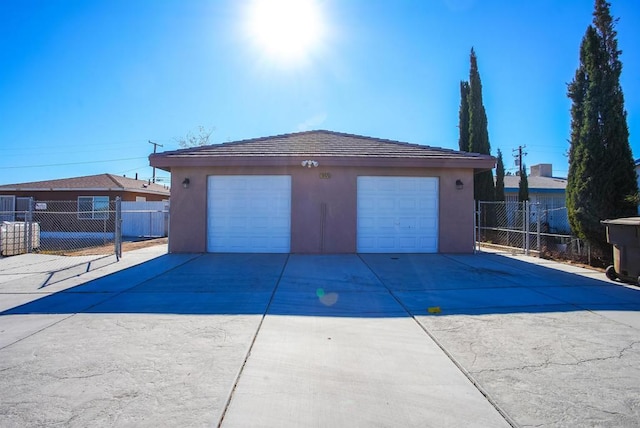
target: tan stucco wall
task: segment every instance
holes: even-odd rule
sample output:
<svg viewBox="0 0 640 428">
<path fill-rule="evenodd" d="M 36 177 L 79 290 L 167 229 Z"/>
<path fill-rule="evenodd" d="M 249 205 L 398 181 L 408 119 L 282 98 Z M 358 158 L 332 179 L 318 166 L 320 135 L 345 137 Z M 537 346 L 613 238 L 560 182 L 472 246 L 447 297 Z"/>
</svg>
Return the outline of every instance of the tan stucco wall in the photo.
<svg viewBox="0 0 640 428">
<path fill-rule="evenodd" d="M 351 167 L 306 168 L 298 167 L 222 167 L 172 168 L 170 236 L 169 252 L 206 252 L 207 180 L 208 175 L 262 175 L 267 174 L 292 175 L 291 253 L 354 253 L 356 249 L 357 207 L 357 176 L 418 176 L 439 178 L 439 253 L 469 253 L 473 251 L 473 173 L 472 169 L 442 168 L 391 168 Z M 455 183 L 457 179 L 463 180 L 464 186 L 462 190 L 456 189 Z M 187 177 L 190 181 L 188 189 L 183 189 L 182 182 Z M 321 178 L 321 174 L 328 174 L 331 178 Z"/>
</svg>

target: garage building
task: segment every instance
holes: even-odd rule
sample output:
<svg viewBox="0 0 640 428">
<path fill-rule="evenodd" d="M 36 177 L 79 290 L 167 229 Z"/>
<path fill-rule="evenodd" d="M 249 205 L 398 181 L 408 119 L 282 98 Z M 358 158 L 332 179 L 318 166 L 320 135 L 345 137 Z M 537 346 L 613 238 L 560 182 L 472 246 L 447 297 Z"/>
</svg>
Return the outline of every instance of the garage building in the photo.
<svg viewBox="0 0 640 428">
<path fill-rule="evenodd" d="M 473 226 L 474 220 L 473 173 L 495 167 L 495 159 L 491 156 L 342 133 L 321 130 L 280 135 L 159 153 L 150 156 L 150 165 L 171 172 L 171 208 L 169 252 L 184 252 L 308 253 L 468 253 L 473 251 Z"/>
</svg>

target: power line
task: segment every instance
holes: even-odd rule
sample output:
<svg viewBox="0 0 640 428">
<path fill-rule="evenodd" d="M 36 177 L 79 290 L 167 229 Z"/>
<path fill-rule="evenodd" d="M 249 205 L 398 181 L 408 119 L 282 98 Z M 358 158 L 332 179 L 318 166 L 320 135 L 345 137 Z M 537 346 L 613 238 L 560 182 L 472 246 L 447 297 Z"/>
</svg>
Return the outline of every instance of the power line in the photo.
<svg viewBox="0 0 640 428">
<path fill-rule="evenodd" d="M 75 162 L 54 164 L 38 165 L 16 166 L 0 166 L 0 169 L 9 169 L 30 168 L 50 167 L 57 166 L 80 165 L 85 164 L 105 163 L 110 162 L 123 161 L 144 159 L 148 157 L 135 157 L 133 158 L 125 158 L 95 161 Z"/>
<path fill-rule="evenodd" d="M 3 148 L 3 152 L 22 152 L 26 149 L 32 151 L 37 149 L 39 153 L 47 149 L 71 149 L 79 147 L 87 148 L 87 144 L 60 144 L 50 145 L 48 144 L 44 145 L 26 144 L 28 145 L 15 146 L 11 147 Z M 131 147 L 132 143 L 140 141 L 138 140 L 131 140 L 129 141 L 124 141 L 108 142 L 101 144 L 97 147 L 94 148 L 99 151 L 99 147 L 111 148 L 118 147 Z M 66 152 L 66 150 L 62 150 L 62 152 Z"/>
</svg>

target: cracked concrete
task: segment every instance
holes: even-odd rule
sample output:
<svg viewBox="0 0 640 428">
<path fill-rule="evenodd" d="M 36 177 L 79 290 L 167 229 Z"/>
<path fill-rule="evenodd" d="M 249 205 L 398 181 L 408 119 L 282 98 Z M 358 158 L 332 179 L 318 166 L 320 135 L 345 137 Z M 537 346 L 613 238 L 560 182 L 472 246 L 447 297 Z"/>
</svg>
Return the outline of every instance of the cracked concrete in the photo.
<svg viewBox="0 0 640 428">
<path fill-rule="evenodd" d="M 632 287 L 624 287 L 601 279 L 611 292 L 618 291 L 628 296 L 626 301 L 622 298 L 612 316 L 607 310 L 592 311 L 588 308 L 592 302 L 584 306 L 569 306 L 561 310 L 539 308 L 532 311 L 515 308 L 497 313 L 476 310 L 460 311 L 454 314 L 435 316 L 416 314 L 416 318 L 520 426 L 527 427 L 541 426 L 550 427 L 600 426 L 635 427 L 640 424 L 640 334 L 637 323 L 639 316 L 635 304 L 640 292 Z M 602 285 L 591 281 L 581 281 L 580 276 L 569 278 L 552 271 L 547 273 L 545 288 L 549 283 L 575 281 L 563 294 L 564 303 L 583 302 L 585 297 L 579 295 Z M 540 290 L 534 278 L 523 277 L 517 283 Z M 512 267 L 513 260 L 501 260 Z M 628 311 L 618 309 L 628 305 Z"/>
<path fill-rule="evenodd" d="M 476 317 L 459 316 L 438 318 L 421 316 L 419 320 L 438 340 L 507 411 L 522 426 L 638 426 L 640 419 L 638 414 L 640 395 L 640 350 L 637 330 L 585 311 L 541 316 L 537 314 L 499 315 L 485 315 L 480 323 Z M 439 330 L 442 323 L 454 323 L 463 328 Z"/>
<path fill-rule="evenodd" d="M 335 255 L 331 256 L 271 255 L 165 255 L 151 252 L 131 252 L 118 263 L 61 281 L 42 290 L 25 275 L 0 282 L 0 427 L 46 426 L 280 426 L 479 426 L 610 426 L 640 426 L 640 290 L 610 282 L 601 274 L 530 258 L 490 254 L 470 255 Z M 428 307 L 439 307 L 438 314 L 429 314 Z"/>
<path fill-rule="evenodd" d="M 200 316 L 140 315 L 106 315 L 78 314 L 47 330 L 37 342 L 25 340 L 2 352 L 0 367 L 6 370 L 0 374 L 1 426 L 49 426 L 59 424 L 66 426 L 213 426 L 225 404 L 228 391 L 233 383 L 238 369 L 238 361 L 244 357 L 259 320 L 258 316 L 222 316 L 216 321 Z M 227 334 L 219 334 L 219 327 L 210 328 L 211 324 L 223 325 Z"/>
</svg>

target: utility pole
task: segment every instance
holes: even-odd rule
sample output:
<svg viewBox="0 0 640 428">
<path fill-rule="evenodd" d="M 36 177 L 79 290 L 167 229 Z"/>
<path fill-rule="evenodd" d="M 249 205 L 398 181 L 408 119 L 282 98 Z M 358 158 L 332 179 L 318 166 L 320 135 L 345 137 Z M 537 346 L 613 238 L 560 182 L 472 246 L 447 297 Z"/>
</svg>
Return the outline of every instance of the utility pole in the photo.
<svg viewBox="0 0 640 428">
<path fill-rule="evenodd" d="M 154 145 L 154 149 L 153 153 L 155 154 L 158 146 L 163 147 L 163 145 L 161 144 L 155 143 L 149 140 L 148 141 L 149 143 L 153 145 Z M 156 171 L 154 166 L 153 169 L 152 182 L 155 183 L 156 181 Z"/>
<path fill-rule="evenodd" d="M 518 148 L 512 150 L 514 158 L 515 156 L 516 158 L 516 164 L 519 168 L 519 175 L 522 175 L 522 170 L 523 172 L 522 165 L 523 165 L 522 160 L 523 156 L 527 156 L 527 153 L 522 151 L 527 147 L 525 146 L 518 146 Z"/>
</svg>

